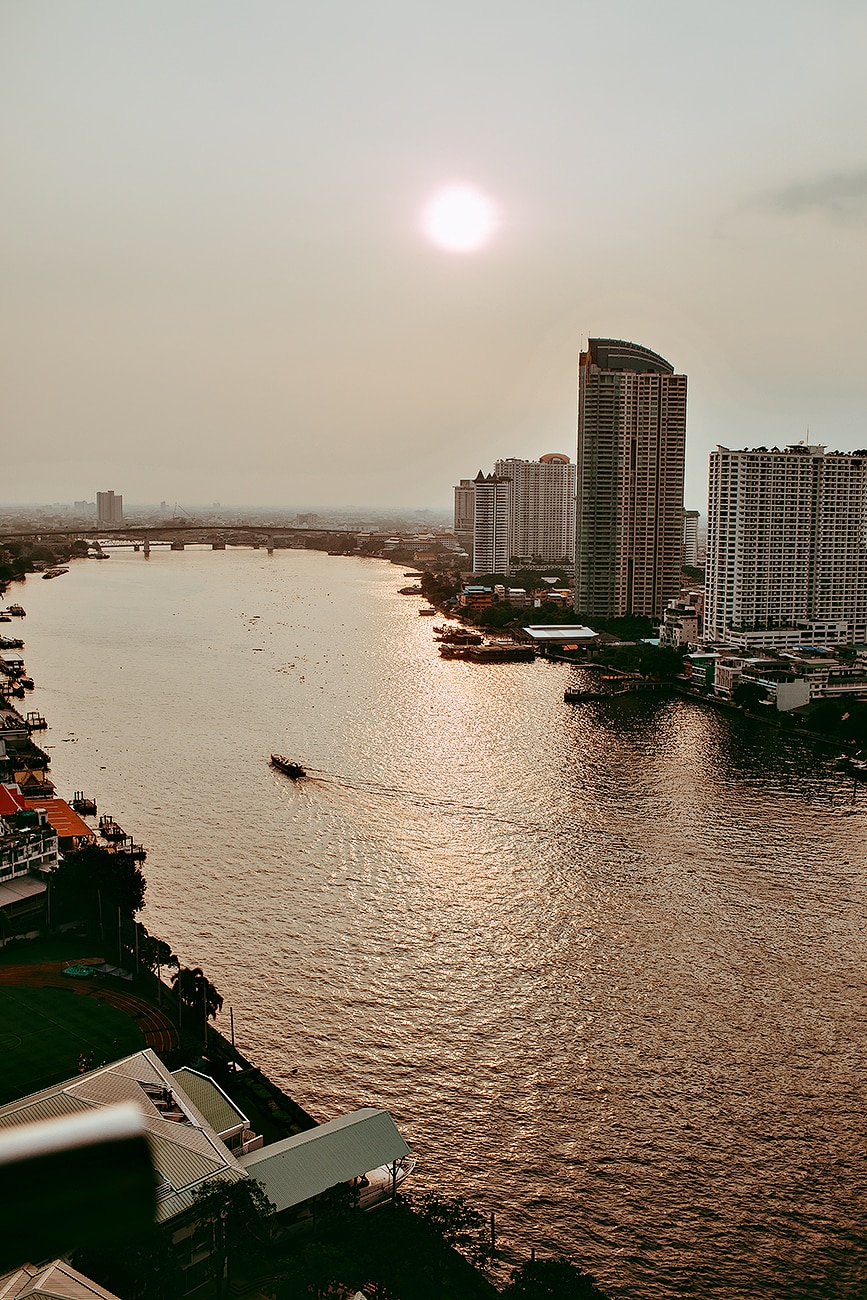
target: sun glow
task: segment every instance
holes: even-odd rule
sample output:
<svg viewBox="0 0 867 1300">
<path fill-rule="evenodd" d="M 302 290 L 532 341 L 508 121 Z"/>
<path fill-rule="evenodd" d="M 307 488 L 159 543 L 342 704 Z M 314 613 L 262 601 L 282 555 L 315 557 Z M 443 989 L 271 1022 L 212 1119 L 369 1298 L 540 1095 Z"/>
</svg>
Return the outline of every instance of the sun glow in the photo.
<svg viewBox="0 0 867 1300">
<path fill-rule="evenodd" d="M 466 253 L 475 251 L 487 244 L 495 232 L 497 221 L 494 205 L 479 191 L 468 185 L 452 185 L 436 194 L 425 207 L 423 218 L 423 228 L 426 235 L 437 246 L 449 252 Z"/>
</svg>

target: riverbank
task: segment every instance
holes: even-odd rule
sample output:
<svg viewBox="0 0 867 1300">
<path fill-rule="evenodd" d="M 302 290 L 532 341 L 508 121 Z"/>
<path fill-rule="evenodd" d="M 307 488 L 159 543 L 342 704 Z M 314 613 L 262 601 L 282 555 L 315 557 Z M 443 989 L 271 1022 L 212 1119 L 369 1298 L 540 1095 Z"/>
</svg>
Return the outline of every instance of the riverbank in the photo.
<svg viewBox="0 0 867 1300">
<path fill-rule="evenodd" d="M 838 1043 L 857 1040 L 860 1009 L 850 975 L 864 909 L 863 832 L 856 818 L 828 817 L 828 789 L 839 799 L 852 788 L 833 770 L 831 750 L 676 696 L 573 709 L 561 701 L 572 672 L 565 664 L 463 667 L 440 659 L 395 567 L 307 552 L 191 551 L 76 565 L 61 582 L 29 584 L 26 647 L 59 790 L 82 785 L 148 848 L 146 925 L 203 969 L 234 1008 L 238 1047 L 317 1119 L 368 1104 L 387 1108 L 420 1161 L 411 1181 L 420 1191 L 463 1191 L 525 1254 L 564 1251 L 582 1259 L 611 1296 L 738 1295 L 748 1273 L 767 1297 L 807 1295 L 796 1279 L 829 1275 L 832 1223 L 860 1227 L 840 1176 L 801 1135 L 822 1131 L 836 1150 L 867 1149 L 847 1101 L 857 1082 Z M 270 751 L 296 755 L 316 776 L 296 786 L 269 767 Z M 810 1060 L 834 1061 L 820 1094 L 791 1090 Z M 818 1216 L 799 1194 L 806 1166 L 825 1210 Z M 762 1196 L 761 1224 L 740 1212 L 751 1195 Z M 860 1185 L 862 1159 L 845 1164 L 845 1187 Z M 822 979 L 792 983 L 792 970 L 822 970 Z"/>
</svg>

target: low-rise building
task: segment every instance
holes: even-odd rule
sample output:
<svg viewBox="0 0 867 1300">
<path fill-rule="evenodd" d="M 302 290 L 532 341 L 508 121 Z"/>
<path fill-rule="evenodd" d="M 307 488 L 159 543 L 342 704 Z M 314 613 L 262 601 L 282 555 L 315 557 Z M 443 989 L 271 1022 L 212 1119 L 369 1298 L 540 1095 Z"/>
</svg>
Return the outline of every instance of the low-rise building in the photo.
<svg viewBox="0 0 867 1300">
<path fill-rule="evenodd" d="M 674 648 L 699 645 L 701 641 L 704 592 L 699 589 L 684 589 L 677 598 L 671 601 L 664 611 L 662 624 L 660 628 L 660 644 Z"/>
<path fill-rule="evenodd" d="M 789 711 L 817 700 L 850 696 L 867 698 L 867 657 L 842 658 L 818 647 L 803 647 L 752 656 L 732 647 L 722 647 L 715 658 L 714 693 L 722 697 L 733 697 L 739 684 L 750 683 L 762 688 L 767 702 L 774 704 L 779 711 Z"/>
<path fill-rule="evenodd" d="M 461 607 L 471 609 L 482 609 L 491 606 L 494 600 L 494 591 L 492 587 L 472 584 L 463 586 L 458 598 L 458 602 Z"/>
<path fill-rule="evenodd" d="M 13 939 L 37 935 L 43 927 L 47 890 L 46 875 L 56 868 L 58 857 L 58 837 L 43 811 L 28 809 L 23 796 L 16 785 L 0 785 L 0 948 Z"/>
</svg>

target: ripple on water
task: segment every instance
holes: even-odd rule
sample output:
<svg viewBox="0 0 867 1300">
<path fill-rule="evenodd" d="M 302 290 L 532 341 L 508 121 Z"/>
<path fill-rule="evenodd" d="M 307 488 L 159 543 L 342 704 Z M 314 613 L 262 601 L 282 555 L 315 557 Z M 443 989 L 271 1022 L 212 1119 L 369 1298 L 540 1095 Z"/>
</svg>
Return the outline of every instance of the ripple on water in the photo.
<svg viewBox="0 0 867 1300">
<path fill-rule="evenodd" d="M 401 575 L 386 565 L 300 552 L 115 553 L 111 565 L 73 564 L 62 584 L 27 583 L 27 663 L 38 682 L 33 704 L 50 718 L 53 768 L 62 792 L 85 787 L 149 848 L 147 925 L 168 938 L 189 964 L 202 963 L 233 1005 L 240 1043 L 321 1119 L 365 1103 L 388 1106 L 420 1156 L 417 1183 L 475 1197 L 519 1249 L 562 1250 L 583 1261 L 613 1295 L 726 1297 L 856 1295 L 865 1273 L 867 1126 L 863 1107 L 865 818 L 836 815 L 848 795 L 821 748 L 673 697 L 563 706 L 562 689 L 581 672 L 559 664 L 476 666 L 439 660 L 413 604 L 395 595 Z M 315 780 L 295 787 L 267 767 L 271 750 L 294 754 L 315 769 Z"/>
</svg>

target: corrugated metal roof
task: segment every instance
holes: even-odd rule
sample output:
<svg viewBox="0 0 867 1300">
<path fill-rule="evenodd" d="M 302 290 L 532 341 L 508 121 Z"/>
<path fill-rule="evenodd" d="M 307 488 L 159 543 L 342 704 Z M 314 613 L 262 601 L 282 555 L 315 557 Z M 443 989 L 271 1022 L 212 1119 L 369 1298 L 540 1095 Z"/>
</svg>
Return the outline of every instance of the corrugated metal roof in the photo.
<svg viewBox="0 0 867 1300">
<path fill-rule="evenodd" d="M 149 1048 L 102 1068 L 71 1079 L 38 1093 L 0 1107 L 0 1126 L 14 1125 L 109 1105 L 119 1101 L 134 1101 L 142 1111 L 156 1171 L 171 1187 L 170 1194 L 160 1199 L 157 1208 L 157 1220 L 164 1223 L 188 1207 L 202 1182 L 215 1178 L 236 1181 L 246 1174 L 183 1089 Z M 145 1082 L 171 1092 L 185 1114 L 181 1121 L 166 1118 L 141 1087 Z"/>
<path fill-rule="evenodd" d="M 279 1211 L 308 1200 L 335 1186 L 408 1154 L 409 1149 L 387 1111 L 371 1108 L 364 1108 L 355 1112 L 240 1157 L 239 1162 L 249 1175 L 262 1183 L 269 1198 Z"/>
<path fill-rule="evenodd" d="M 8 1104 L 0 1110 L 0 1128 L 58 1118 L 88 1110 L 90 1106 L 76 1098 L 63 1093 L 42 1093 Z"/>
<path fill-rule="evenodd" d="M 28 1264 L 0 1278 L 0 1300 L 27 1300 L 31 1297 L 40 1297 L 44 1300 L 118 1300 L 115 1296 L 58 1258 L 47 1265 L 37 1267 Z"/>
<path fill-rule="evenodd" d="M 212 1078 L 185 1066 L 173 1072 L 172 1077 L 180 1083 L 184 1091 L 218 1135 L 223 1136 L 249 1124 L 249 1120 Z"/>
<path fill-rule="evenodd" d="M 28 796 L 26 802 L 29 809 L 40 809 L 44 811 L 50 824 L 59 837 L 66 838 L 96 838 L 96 833 L 65 800 L 58 798 Z"/>
</svg>

